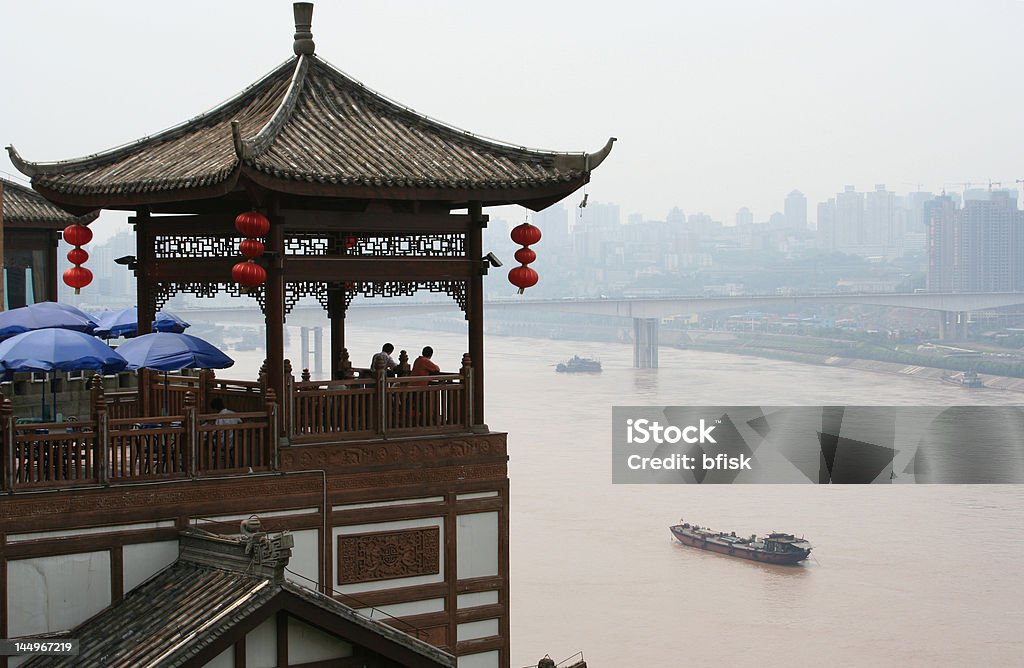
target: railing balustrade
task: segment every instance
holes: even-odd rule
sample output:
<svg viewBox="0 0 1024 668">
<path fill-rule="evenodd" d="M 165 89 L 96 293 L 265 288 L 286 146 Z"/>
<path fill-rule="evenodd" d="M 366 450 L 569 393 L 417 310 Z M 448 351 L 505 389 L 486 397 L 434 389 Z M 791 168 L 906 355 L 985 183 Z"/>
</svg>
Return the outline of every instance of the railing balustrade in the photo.
<svg viewBox="0 0 1024 668">
<path fill-rule="evenodd" d="M 16 424 L 10 399 L 0 398 L 0 490 L 56 488 L 88 484 L 104 485 L 146 480 L 194 477 L 216 472 L 240 472 L 276 470 L 280 434 L 295 444 L 464 432 L 475 426 L 472 410 L 473 378 L 468 354 L 459 372 L 428 376 L 387 376 L 383 367 L 362 371 L 359 378 L 325 381 L 287 379 L 283 405 L 279 405 L 273 392 L 265 384 L 215 379 L 209 371 L 196 376 L 170 376 L 165 383 L 162 375 L 151 374 L 138 390 L 106 392 L 99 375 L 90 383 L 91 419 L 79 422 Z M 206 413 L 213 398 L 221 398 L 231 413 Z"/>
</svg>

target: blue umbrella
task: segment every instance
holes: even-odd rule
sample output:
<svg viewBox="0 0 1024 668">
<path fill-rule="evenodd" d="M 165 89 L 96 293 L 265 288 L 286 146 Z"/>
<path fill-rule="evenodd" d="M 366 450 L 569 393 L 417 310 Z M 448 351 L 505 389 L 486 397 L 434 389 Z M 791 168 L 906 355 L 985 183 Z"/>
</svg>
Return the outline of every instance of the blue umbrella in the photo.
<svg viewBox="0 0 1024 668">
<path fill-rule="evenodd" d="M 234 364 L 234 360 L 206 341 L 190 335 L 161 332 L 156 332 L 132 339 L 119 346 L 117 351 L 127 360 L 129 369 L 147 368 L 164 371 L 165 399 L 165 415 L 168 411 L 169 403 L 169 394 L 167 390 L 167 371 L 189 368 L 228 368 Z"/>
<path fill-rule="evenodd" d="M 105 338 L 127 337 L 136 336 L 138 329 L 138 309 L 136 305 L 119 311 L 109 311 L 98 314 L 99 324 L 95 332 L 96 335 Z M 165 332 L 182 333 L 190 324 L 174 314 L 160 310 L 156 315 L 152 328 L 157 332 Z"/>
<path fill-rule="evenodd" d="M 0 313 L 0 339 L 4 339 L 24 332 L 52 328 L 56 328 L 86 332 L 92 332 L 98 324 L 86 314 L 72 307 L 51 302 L 44 302 Z"/>
<path fill-rule="evenodd" d="M 119 346 L 117 351 L 128 363 L 127 369 L 149 368 L 162 371 L 177 370 L 188 368 L 228 368 L 234 364 L 234 360 L 206 341 L 192 335 L 160 332 L 156 332 L 132 339 Z"/>
<path fill-rule="evenodd" d="M 46 372 L 88 370 L 110 373 L 123 370 L 128 363 L 124 358 L 104 343 L 85 333 L 66 329 L 47 328 L 21 333 L 0 342 L 0 367 L 9 372 Z M 45 415 L 45 392 L 42 407 Z"/>
</svg>

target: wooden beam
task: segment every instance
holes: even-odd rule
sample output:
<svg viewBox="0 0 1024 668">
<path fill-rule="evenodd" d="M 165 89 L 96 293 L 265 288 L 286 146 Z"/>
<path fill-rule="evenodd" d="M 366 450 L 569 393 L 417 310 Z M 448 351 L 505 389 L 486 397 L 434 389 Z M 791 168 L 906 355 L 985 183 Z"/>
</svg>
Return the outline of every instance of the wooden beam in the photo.
<svg viewBox="0 0 1024 668">
<path fill-rule="evenodd" d="M 286 233 L 319 232 L 343 232 L 369 236 L 397 236 L 409 234 L 442 233 L 465 233 L 468 228 L 470 216 L 463 214 L 429 213 L 418 214 L 404 213 L 362 213 L 316 210 L 289 210 L 285 215 L 284 225 Z M 234 216 L 226 213 L 199 214 L 175 216 L 155 216 L 151 218 L 153 234 L 173 236 L 198 236 L 221 235 L 239 236 L 234 226 Z M 130 217 L 128 222 L 135 223 L 135 217 Z"/>
<path fill-rule="evenodd" d="M 310 281 L 341 282 L 381 281 L 467 280 L 479 272 L 480 262 L 461 258 L 363 257 L 298 256 L 284 256 L 284 279 L 291 282 Z M 193 282 L 231 282 L 231 267 L 242 260 L 241 256 L 227 258 L 164 258 L 153 260 L 146 266 L 140 264 L 140 269 L 149 281 L 162 282 L 188 281 Z"/>
</svg>

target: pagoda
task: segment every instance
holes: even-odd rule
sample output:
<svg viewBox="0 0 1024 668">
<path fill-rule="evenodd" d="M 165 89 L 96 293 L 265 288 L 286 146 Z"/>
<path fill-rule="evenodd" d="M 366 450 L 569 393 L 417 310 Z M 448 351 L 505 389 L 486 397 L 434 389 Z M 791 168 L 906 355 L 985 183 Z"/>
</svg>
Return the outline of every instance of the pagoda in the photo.
<svg viewBox="0 0 1024 668">
<path fill-rule="evenodd" d="M 492 265 L 481 247 L 487 207 L 512 203 L 540 211 L 582 187 L 610 152 L 614 138 L 593 154 L 542 151 L 486 139 L 415 112 L 367 88 L 315 55 L 311 3 L 295 3 L 294 56 L 228 101 L 171 129 L 84 158 L 33 163 L 8 146 L 11 159 L 43 197 L 75 216 L 102 209 L 130 210 L 137 252 L 128 262 L 137 279 L 140 334 L 146 332 L 155 314 L 174 294 L 236 294 L 262 309 L 266 322 L 266 361 L 258 379 L 228 380 L 207 373 L 166 382 L 142 378 L 137 392 L 117 392 L 93 380 L 91 412 L 72 430 L 46 424 L 24 428 L 0 405 L 4 452 L 0 586 L 4 592 L 2 637 L 61 633 L 124 598 L 128 591 L 178 559 L 179 533 L 191 527 L 230 535 L 252 514 L 270 531 L 287 531 L 294 540 L 287 577 L 460 658 L 459 665 L 509 667 L 509 518 L 506 434 L 490 430 L 484 419 L 483 279 Z M 384 367 L 355 369 L 345 349 L 345 313 L 354 296 L 391 297 L 424 290 L 447 294 L 468 320 L 468 342 L 460 370 L 411 381 L 404 355 L 394 376 Z M 326 311 L 331 325 L 331 380 L 319 381 L 294 373 L 284 353 L 284 326 L 290 310 L 303 297 L 315 297 Z M 257 214 L 270 223 L 252 263 L 266 279 L 245 287 L 233 280 L 233 268 L 243 262 L 236 223 L 241 214 Z M 39 610 L 24 579 L 39 573 L 53 587 L 67 586 L 77 598 L 69 611 Z M 240 424 L 219 424 L 208 403 L 216 397 L 237 413 Z M 244 665 L 244 651 L 236 649 L 234 665 Z"/>
</svg>

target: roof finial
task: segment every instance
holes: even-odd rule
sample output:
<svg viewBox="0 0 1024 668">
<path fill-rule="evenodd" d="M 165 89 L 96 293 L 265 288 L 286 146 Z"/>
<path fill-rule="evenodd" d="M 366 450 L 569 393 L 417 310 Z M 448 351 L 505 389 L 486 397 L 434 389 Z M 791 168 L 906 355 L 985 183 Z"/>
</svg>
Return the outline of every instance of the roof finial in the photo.
<svg viewBox="0 0 1024 668">
<path fill-rule="evenodd" d="M 293 48 L 294 53 L 298 56 L 307 55 L 313 55 L 315 50 L 315 44 L 312 38 L 313 36 L 311 30 L 312 21 L 313 3 L 309 2 L 294 2 L 293 6 L 295 25 L 295 30 Z"/>
</svg>

